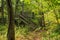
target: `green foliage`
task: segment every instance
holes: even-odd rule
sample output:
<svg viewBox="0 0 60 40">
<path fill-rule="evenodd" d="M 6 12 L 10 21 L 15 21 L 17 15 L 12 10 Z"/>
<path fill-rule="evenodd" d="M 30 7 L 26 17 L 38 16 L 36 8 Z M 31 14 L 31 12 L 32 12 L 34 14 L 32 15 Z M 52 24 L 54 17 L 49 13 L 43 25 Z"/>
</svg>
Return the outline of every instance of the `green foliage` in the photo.
<svg viewBox="0 0 60 40">
<path fill-rule="evenodd" d="M 20 17 L 18 15 L 20 15 L 22 13 L 22 4 L 24 9 L 23 11 L 24 12 L 24 16 L 26 16 L 27 21 L 30 20 L 29 22 L 31 21 L 36 24 L 37 26 L 36 28 L 35 31 L 37 30 L 39 34 L 41 33 L 43 36 L 42 38 L 43 38 L 43 40 L 49 40 L 50 37 L 50 40 L 53 40 L 54 37 L 54 40 L 60 40 L 59 38 L 60 38 L 60 0 L 12 0 L 12 5 L 13 5 L 13 8 L 15 13 L 16 12 L 16 14 L 17 16 L 14 16 L 14 17 L 18 18 L 17 22 L 18 21 L 19 24 L 21 22 Z M 0 24 L 0 37 L 2 37 L 3 36 L 6 37 L 7 29 L 8 27 L 7 26 L 8 26 L 8 13 L 7 13 L 7 5 L 6 5 L 7 4 L 6 1 L 4 1 L 4 16 L 6 18 L 5 22 L 7 22 L 6 25 L 2 25 Z M 30 32 L 32 30 L 30 29 L 29 25 L 27 26 L 26 24 L 25 27 L 20 27 L 20 26 L 19 27 L 15 27 L 17 29 L 15 30 L 16 36 L 19 36 L 19 35 L 25 35 L 26 36 L 26 35 L 29 35 L 29 33 L 32 33 L 32 32 Z M 40 29 L 41 27 L 40 27 L 40 24 L 39 21 L 41 21 L 40 17 L 41 18 L 41 15 L 40 15 L 42 11 L 44 13 L 45 25 L 47 26 L 45 27 L 47 31 L 45 33 L 43 30 L 42 33 L 40 32 Z M 33 12 L 34 13 L 34 16 L 33 16 L 34 18 L 31 17 Z M 1 0 L 0 0 L 0 7 L 1 7 Z M 0 18 L 1 18 L 1 12 L 0 12 Z M 36 36 L 34 35 L 34 33 L 30 35 Z M 17 1 L 19 2 L 16 4 Z M 34 39 L 33 37 L 30 38 Z M 0 21 L 0 23 L 2 22 Z M 23 4 L 24 3 L 24 5 Z M 54 10 L 56 10 L 54 11 Z M 56 15 L 58 15 L 56 16 Z M 59 22 L 59 24 L 58 23 Z M 33 28 L 35 27 L 35 26 Z M 41 36 L 39 35 L 39 36 Z M 1 40 L 3 40 L 1 39 Z M 26 15 L 25 15 L 26 14 Z M 2 34 L 2 35 L 1 35 Z M 4 36 L 5 35 L 5 36 Z M 55 38 L 56 37 L 56 38 Z"/>
</svg>

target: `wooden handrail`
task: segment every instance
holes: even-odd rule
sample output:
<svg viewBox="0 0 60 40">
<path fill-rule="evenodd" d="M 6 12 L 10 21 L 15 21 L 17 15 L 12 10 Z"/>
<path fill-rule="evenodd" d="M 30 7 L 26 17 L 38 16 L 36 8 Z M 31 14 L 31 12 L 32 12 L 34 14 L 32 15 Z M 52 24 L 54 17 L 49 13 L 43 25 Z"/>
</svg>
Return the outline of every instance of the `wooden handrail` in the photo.
<svg viewBox="0 0 60 40">
<path fill-rule="evenodd" d="M 19 15 L 20 18 L 24 20 L 29 24 L 32 24 L 37 25 L 35 23 L 30 20 L 29 20 L 25 17 L 23 15 Z"/>
</svg>

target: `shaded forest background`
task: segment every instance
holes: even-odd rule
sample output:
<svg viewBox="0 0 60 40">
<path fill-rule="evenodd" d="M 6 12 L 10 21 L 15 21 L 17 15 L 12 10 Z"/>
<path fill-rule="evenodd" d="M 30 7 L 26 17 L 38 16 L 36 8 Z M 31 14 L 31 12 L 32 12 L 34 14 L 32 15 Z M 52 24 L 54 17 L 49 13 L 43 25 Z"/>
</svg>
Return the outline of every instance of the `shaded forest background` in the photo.
<svg viewBox="0 0 60 40">
<path fill-rule="evenodd" d="M 0 40 L 59 40 L 60 38 L 60 0 L 0 0 Z"/>
</svg>

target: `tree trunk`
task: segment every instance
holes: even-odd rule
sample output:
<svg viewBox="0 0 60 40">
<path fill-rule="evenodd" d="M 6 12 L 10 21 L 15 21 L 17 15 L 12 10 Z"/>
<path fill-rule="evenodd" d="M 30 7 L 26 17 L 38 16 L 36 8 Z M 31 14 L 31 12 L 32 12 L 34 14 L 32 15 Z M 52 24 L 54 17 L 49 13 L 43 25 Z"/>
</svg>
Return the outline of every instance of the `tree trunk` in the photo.
<svg viewBox="0 0 60 40">
<path fill-rule="evenodd" d="M 44 14 L 43 11 L 41 17 L 42 15 L 42 27 L 45 27 L 45 22 L 44 18 Z"/>
<path fill-rule="evenodd" d="M 42 28 L 46 26 L 45 25 L 44 14 L 42 11 L 40 14 L 41 15 L 40 20 L 40 25 Z"/>
<path fill-rule="evenodd" d="M 42 28 L 45 27 L 45 21 L 44 16 L 43 7 L 42 0 L 41 1 L 41 3 L 38 2 L 38 8 L 40 17 L 41 16 L 39 20 L 39 23 Z M 40 10 L 40 6 L 42 9 L 43 10 Z"/>
<path fill-rule="evenodd" d="M 7 36 L 8 40 L 15 40 L 15 32 L 14 28 L 15 30 L 14 25 L 14 14 L 12 4 L 11 0 L 6 0 L 7 2 L 8 11 L 9 23 L 8 31 Z"/>
<path fill-rule="evenodd" d="M 19 0 L 16 0 L 15 9 L 15 14 L 14 15 L 18 14 L 17 13 L 18 6 Z"/>
<path fill-rule="evenodd" d="M 22 3 L 22 11 L 21 15 L 24 15 L 24 0 Z"/>
<path fill-rule="evenodd" d="M 54 8 L 54 13 L 56 18 L 57 24 L 58 25 L 59 25 L 58 14 L 57 16 L 58 12 L 57 14 L 58 11 L 55 9 Z"/>
<path fill-rule="evenodd" d="M 4 0 L 1 0 L 2 4 L 1 2 L 1 12 L 2 24 L 4 24 Z"/>
</svg>

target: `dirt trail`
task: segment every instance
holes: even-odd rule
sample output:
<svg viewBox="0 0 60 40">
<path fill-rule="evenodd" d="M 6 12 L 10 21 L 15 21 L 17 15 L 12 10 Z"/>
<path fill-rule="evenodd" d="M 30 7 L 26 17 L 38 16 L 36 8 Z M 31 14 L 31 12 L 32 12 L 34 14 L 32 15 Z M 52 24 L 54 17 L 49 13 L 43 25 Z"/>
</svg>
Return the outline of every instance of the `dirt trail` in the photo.
<svg viewBox="0 0 60 40">
<path fill-rule="evenodd" d="M 24 36 L 23 35 L 16 37 L 16 40 L 42 40 L 42 34 L 38 32 L 34 32 L 30 33 L 28 35 Z"/>
</svg>

